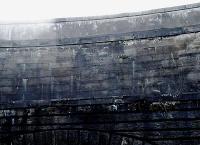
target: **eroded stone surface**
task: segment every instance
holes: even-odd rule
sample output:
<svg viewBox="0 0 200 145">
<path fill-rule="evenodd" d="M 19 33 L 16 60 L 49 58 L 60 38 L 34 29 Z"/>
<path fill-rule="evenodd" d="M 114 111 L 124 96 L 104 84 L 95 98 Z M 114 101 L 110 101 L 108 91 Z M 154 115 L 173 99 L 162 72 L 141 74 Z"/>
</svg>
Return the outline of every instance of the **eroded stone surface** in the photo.
<svg viewBox="0 0 200 145">
<path fill-rule="evenodd" d="M 199 144 L 199 111 L 199 107 L 200 76 L 199 72 L 200 32 L 200 9 L 198 4 L 189 6 L 168 9 L 136 15 L 108 18 L 48 22 L 44 23 L 16 24 L 0 24 L 0 133 L 5 135 L 0 135 L 0 145 L 18 144 L 23 145 L 65 145 L 78 145 L 82 144 L 89 145 L 100 144 L 104 145 L 149 144 L 155 143 L 160 144 Z M 119 134 L 120 130 L 127 135 Z M 72 128 L 77 126 L 79 130 Z"/>
</svg>

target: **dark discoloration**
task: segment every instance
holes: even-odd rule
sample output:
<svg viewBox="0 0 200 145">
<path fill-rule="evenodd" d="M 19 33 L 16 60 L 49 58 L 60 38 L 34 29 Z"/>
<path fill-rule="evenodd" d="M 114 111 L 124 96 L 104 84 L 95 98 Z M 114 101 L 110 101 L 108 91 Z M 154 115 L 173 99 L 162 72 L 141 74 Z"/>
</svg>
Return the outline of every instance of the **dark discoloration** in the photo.
<svg viewBox="0 0 200 145">
<path fill-rule="evenodd" d="M 78 20 L 27 24 L 0 24 L 0 145 L 65 145 L 78 145 L 82 144 L 89 145 L 98 145 L 161 144 L 199 144 L 199 105 L 200 77 L 199 73 L 200 35 L 200 23 L 199 19 L 200 11 L 198 3 L 197 5 L 166 9 L 139 15 L 131 15 L 120 17 Z"/>
</svg>

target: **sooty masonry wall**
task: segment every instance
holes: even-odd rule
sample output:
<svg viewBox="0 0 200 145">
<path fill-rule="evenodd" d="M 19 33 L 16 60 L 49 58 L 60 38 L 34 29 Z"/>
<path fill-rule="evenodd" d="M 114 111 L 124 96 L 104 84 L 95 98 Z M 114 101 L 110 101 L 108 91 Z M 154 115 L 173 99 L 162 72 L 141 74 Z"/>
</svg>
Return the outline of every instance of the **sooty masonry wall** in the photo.
<svg viewBox="0 0 200 145">
<path fill-rule="evenodd" d="M 0 24 L 0 145 L 133 145 L 177 145 L 200 144 L 200 129 L 199 125 L 200 115 L 199 99 L 200 85 L 199 65 L 200 53 L 200 4 L 149 11 L 140 13 L 101 17 L 63 19 L 34 23 Z"/>
<path fill-rule="evenodd" d="M 115 96 L 124 96 L 147 97 L 158 95 L 163 97 L 167 96 L 176 97 L 180 94 L 195 92 L 199 92 L 199 63 L 200 29 L 200 4 L 191 5 L 172 8 L 156 10 L 146 12 L 103 17 L 60 19 L 45 22 L 17 24 L 8 24 L 4 23 L 0 24 L 0 102 L 3 103 L 16 101 L 43 100 L 71 98 L 93 98 Z"/>
</svg>

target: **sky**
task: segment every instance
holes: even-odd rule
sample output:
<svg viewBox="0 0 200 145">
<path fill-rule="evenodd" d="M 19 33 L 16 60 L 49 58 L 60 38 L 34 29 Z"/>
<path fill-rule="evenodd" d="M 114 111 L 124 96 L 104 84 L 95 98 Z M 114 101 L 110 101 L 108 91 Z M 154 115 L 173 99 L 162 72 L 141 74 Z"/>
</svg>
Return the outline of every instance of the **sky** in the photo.
<svg viewBox="0 0 200 145">
<path fill-rule="evenodd" d="M 182 5 L 200 2 L 200 0 L 0 0 L 0 21 L 15 22 L 43 20 L 55 18 L 78 17 L 94 16 L 107 15 L 142 11 L 153 9 Z"/>
</svg>

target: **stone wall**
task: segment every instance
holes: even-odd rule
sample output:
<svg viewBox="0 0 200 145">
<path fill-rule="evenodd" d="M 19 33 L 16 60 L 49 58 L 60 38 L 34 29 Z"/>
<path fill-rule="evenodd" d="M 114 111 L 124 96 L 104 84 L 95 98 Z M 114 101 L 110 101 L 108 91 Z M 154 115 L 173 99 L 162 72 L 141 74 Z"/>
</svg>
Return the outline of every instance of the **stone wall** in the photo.
<svg viewBox="0 0 200 145">
<path fill-rule="evenodd" d="M 128 142 L 138 144 L 173 144 L 199 144 L 199 116 L 200 66 L 199 62 L 200 56 L 200 4 L 190 5 L 130 14 L 124 14 L 112 16 L 64 19 L 31 23 L 0 23 L 0 145 L 18 144 L 22 145 L 69 144 L 67 145 L 94 144 L 124 145 Z"/>
<path fill-rule="evenodd" d="M 1 102 L 7 102 L 31 100 L 43 100 L 67 98 L 121 96 L 125 95 L 130 96 L 136 95 L 146 97 L 153 93 L 163 96 L 171 95 L 173 97 L 177 96 L 181 93 L 194 92 L 198 91 L 198 83 L 199 37 L 199 28 L 200 21 L 198 18 L 200 14 L 199 4 L 184 6 L 173 8 L 156 10 L 147 12 L 104 17 L 71 19 L 60 19 L 52 21 L 22 24 L 1 24 L 0 27 L 0 64 L 0 80 Z"/>
</svg>

